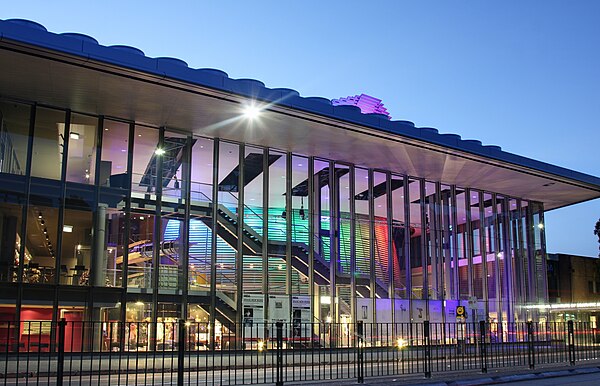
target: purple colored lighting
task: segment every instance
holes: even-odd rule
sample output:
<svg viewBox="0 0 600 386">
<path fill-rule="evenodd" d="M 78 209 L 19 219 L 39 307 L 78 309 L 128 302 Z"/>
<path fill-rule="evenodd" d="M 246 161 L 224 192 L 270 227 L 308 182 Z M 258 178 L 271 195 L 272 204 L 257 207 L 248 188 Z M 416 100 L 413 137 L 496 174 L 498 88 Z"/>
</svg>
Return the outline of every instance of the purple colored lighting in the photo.
<svg viewBox="0 0 600 386">
<path fill-rule="evenodd" d="M 369 114 L 373 113 L 385 115 L 389 121 L 391 117 L 387 110 L 380 99 L 364 94 L 359 95 L 344 97 L 337 99 L 332 99 L 332 106 L 345 105 L 351 105 L 359 107 L 363 114 Z"/>
</svg>

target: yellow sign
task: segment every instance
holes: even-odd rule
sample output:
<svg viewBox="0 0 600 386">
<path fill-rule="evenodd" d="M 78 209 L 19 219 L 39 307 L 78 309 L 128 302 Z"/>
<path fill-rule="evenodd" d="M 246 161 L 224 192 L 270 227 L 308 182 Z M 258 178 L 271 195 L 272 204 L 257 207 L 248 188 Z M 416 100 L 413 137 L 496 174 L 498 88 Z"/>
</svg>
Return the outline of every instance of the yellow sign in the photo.
<svg viewBox="0 0 600 386">
<path fill-rule="evenodd" d="M 456 309 L 456 316 L 459 317 L 464 318 L 466 315 L 466 311 L 464 306 L 457 306 Z"/>
</svg>

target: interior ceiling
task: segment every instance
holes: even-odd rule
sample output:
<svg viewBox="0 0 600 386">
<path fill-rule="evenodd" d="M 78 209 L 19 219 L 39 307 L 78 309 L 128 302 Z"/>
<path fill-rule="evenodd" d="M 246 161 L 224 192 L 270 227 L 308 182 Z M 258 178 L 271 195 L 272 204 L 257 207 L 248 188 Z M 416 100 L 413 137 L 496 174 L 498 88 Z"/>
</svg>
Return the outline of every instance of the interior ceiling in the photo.
<svg viewBox="0 0 600 386">
<path fill-rule="evenodd" d="M 292 151 L 304 155 L 321 157 L 417 176 L 444 183 L 473 188 L 544 202 L 546 209 L 552 209 L 600 197 L 600 187 L 511 164 L 505 163 L 356 125 L 294 110 L 280 106 L 270 106 L 255 122 L 241 118 L 242 97 L 98 63 L 83 62 L 81 58 L 72 58 L 31 48 L 20 47 L 18 52 L 3 42 L 0 47 L 0 94 L 60 107 L 69 107 L 75 111 L 123 118 L 156 126 L 167 126 L 203 135 Z"/>
</svg>

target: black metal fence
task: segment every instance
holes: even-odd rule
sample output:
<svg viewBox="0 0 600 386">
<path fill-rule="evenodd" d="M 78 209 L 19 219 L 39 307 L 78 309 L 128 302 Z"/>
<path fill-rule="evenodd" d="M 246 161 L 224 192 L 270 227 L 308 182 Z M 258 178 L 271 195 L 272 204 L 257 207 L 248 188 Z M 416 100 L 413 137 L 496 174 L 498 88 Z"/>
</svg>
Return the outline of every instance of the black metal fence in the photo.
<svg viewBox="0 0 600 386">
<path fill-rule="evenodd" d="M 572 364 L 598 358 L 600 353 L 600 333 L 588 323 L 428 323 L 274 323 L 245 323 L 241 325 L 217 325 L 218 331 L 211 332 L 208 323 L 170 322 L 149 323 L 87 322 L 62 320 L 56 324 L 48 321 L 0 322 L 0 379 L 4 385 L 54 384 L 59 385 L 155 385 L 167 383 L 181 385 L 226 385 L 298 382 L 337 379 L 355 379 L 360 383 L 371 377 L 420 373 L 427 377 L 446 371 L 469 370 L 485 372 L 489 369 L 523 367 L 535 368 L 537 364 L 560 363 Z"/>
</svg>

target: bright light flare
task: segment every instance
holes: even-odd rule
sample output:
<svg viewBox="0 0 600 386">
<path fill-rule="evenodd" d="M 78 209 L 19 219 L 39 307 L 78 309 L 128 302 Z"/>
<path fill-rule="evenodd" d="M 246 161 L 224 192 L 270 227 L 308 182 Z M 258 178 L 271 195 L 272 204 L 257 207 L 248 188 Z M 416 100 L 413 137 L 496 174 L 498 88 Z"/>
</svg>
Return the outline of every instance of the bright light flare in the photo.
<svg viewBox="0 0 600 386">
<path fill-rule="evenodd" d="M 261 113 L 261 109 L 257 106 L 253 104 L 248 104 L 250 105 L 245 106 L 243 112 L 244 116 L 248 119 L 253 120 L 259 117 Z"/>
<path fill-rule="evenodd" d="M 398 338 L 397 341 L 397 347 L 398 349 L 402 349 L 408 346 L 406 340 L 402 339 L 403 338 Z"/>
<path fill-rule="evenodd" d="M 155 154 L 157 155 L 161 155 L 165 154 L 165 150 L 160 148 L 158 148 L 155 150 Z"/>
<path fill-rule="evenodd" d="M 257 347 L 258 351 L 262 352 L 264 349 L 265 348 L 264 341 L 258 341 L 258 343 Z"/>
</svg>

